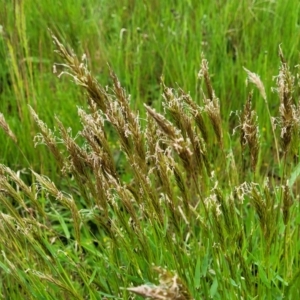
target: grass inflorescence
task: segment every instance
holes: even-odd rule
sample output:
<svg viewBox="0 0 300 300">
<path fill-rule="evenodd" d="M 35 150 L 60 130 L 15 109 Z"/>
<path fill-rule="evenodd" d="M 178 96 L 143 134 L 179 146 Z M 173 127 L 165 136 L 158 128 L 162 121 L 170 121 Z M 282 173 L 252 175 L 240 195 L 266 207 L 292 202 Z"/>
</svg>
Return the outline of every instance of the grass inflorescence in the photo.
<svg viewBox="0 0 300 300">
<path fill-rule="evenodd" d="M 217 98 L 210 75 L 208 61 L 203 56 L 198 79 L 203 81 L 202 104 L 198 104 L 181 88 L 169 88 L 162 79 L 163 113 L 145 104 L 146 118 L 141 119 L 137 110 L 131 108 L 130 98 L 112 69 L 108 66 L 112 85 L 104 88 L 90 72 L 85 55 L 81 60 L 52 34 L 53 41 L 63 62 L 55 66 L 63 67 L 57 77 L 70 76 L 86 93 L 88 108 L 78 107 L 78 120 L 82 129 L 74 136 L 59 117 L 55 118 L 57 130 L 50 130 L 30 106 L 31 115 L 40 130 L 35 142 L 46 146 L 56 160 L 66 185 L 62 190 L 49 178 L 32 170 L 30 185 L 23 181 L 20 175 L 2 164 L 0 179 L 1 219 L 1 296 L 51 299 L 61 297 L 68 299 L 106 299 L 111 298 L 132 299 L 134 294 L 154 299 L 248 299 L 258 297 L 294 299 L 299 292 L 299 214 L 298 183 L 294 174 L 298 168 L 299 108 L 294 94 L 297 75 L 292 75 L 280 48 L 279 55 L 281 66 L 276 81 L 280 104 L 277 118 L 271 117 L 273 144 L 269 152 L 261 151 L 262 137 L 260 133 L 258 117 L 252 105 L 254 95 L 251 89 L 242 110 L 236 113 L 239 123 L 235 135 L 226 132 L 221 112 L 222 101 Z M 255 84 L 268 106 L 263 84 L 258 75 L 247 70 L 249 81 Z M 1 114 L 1 126 L 9 138 L 17 143 L 16 137 Z M 265 164 L 271 169 L 266 173 Z"/>
</svg>

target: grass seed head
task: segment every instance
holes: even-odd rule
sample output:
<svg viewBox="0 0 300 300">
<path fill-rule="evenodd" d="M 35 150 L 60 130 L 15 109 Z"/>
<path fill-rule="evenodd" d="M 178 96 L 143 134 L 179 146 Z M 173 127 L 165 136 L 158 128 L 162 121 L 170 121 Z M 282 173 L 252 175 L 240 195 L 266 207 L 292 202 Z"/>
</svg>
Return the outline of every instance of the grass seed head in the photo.
<svg viewBox="0 0 300 300">
<path fill-rule="evenodd" d="M 16 143 L 17 143 L 17 139 L 16 137 L 10 128 L 8 124 L 5 119 L 4 115 L 1 112 L 0 114 L 0 126 L 4 131 L 7 135 L 8 136 Z"/>
<path fill-rule="evenodd" d="M 212 85 L 209 72 L 208 64 L 207 60 L 203 57 L 201 65 L 201 68 L 198 74 L 199 79 L 200 78 L 204 78 L 207 90 L 207 98 L 203 92 L 203 99 L 205 106 L 205 110 L 211 122 L 218 141 L 222 149 L 223 147 L 223 139 L 222 120 L 220 110 L 220 105 L 219 100 L 216 96 L 214 91 Z"/>
<path fill-rule="evenodd" d="M 281 60 L 281 64 L 279 74 L 276 78 L 277 86 L 277 91 L 279 95 L 280 101 L 279 111 L 280 115 L 280 120 L 279 124 L 281 129 L 281 142 L 283 153 L 287 153 L 289 149 L 295 134 L 297 135 L 299 130 L 299 116 L 298 111 L 294 103 L 293 95 L 295 83 L 295 77 L 291 73 L 285 59 L 282 51 L 279 46 L 279 56 Z"/>
<path fill-rule="evenodd" d="M 251 165 L 252 171 L 255 171 L 258 160 L 259 146 L 259 133 L 257 117 L 256 112 L 252 108 L 252 102 L 253 92 L 250 92 L 241 117 L 241 122 L 240 126 L 241 130 L 241 137 L 240 142 L 241 140 L 242 151 L 244 151 L 245 145 L 248 145 L 249 147 L 251 159 Z"/>
<path fill-rule="evenodd" d="M 136 287 L 126 289 L 130 291 L 143 297 L 158 300 L 193 300 L 189 293 L 182 281 L 177 274 L 173 274 L 165 269 L 159 267 L 155 267 L 157 268 L 153 269 L 159 272 L 159 285 L 143 285 Z"/>
<path fill-rule="evenodd" d="M 266 94 L 264 85 L 259 76 L 259 75 L 250 71 L 244 67 L 244 69 L 248 75 L 247 82 L 253 83 L 258 89 L 263 99 L 265 100 L 267 99 L 267 95 Z"/>
</svg>

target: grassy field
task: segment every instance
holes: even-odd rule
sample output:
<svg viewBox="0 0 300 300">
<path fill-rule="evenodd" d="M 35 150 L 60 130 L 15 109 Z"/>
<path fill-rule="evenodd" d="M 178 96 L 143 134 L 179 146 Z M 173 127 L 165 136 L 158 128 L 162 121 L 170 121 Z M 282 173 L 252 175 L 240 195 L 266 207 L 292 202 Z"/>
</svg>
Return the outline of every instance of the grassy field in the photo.
<svg viewBox="0 0 300 300">
<path fill-rule="evenodd" d="M 0 128 L 0 261 L 0 296 L 4 299 L 139 299 L 147 297 L 153 299 L 298 299 L 300 283 L 300 264 L 299 145 L 300 123 L 299 93 L 300 5 L 297 0 L 257 1 L 251 0 L 203 1 L 80 1 L 0 1 Z"/>
</svg>

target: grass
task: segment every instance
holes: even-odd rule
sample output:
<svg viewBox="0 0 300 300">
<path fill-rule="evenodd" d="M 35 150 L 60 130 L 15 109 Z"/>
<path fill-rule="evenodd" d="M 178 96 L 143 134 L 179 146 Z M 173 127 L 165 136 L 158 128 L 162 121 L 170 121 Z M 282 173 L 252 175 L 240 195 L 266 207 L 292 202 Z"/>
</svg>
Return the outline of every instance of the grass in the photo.
<svg viewBox="0 0 300 300">
<path fill-rule="evenodd" d="M 195 1 L 173 5 L 168 2 L 135 3 L 127 0 L 120 6 L 118 1 L 90 1 L 86 4 L 78 0 L 63 6 L 44 1 L 42 5 L 31 1 L 12 3 L 2 0 L 1 7 L 2 32 L 0 46 L 0 53 L 3 63 L 1 69 L 2 100 L 0 108 L 18 136 L 19 144 L 34 169 L 42 168 L 40 172 L 46 172 L 52 178 L 58 174 L 55 163 L 45 149 L 33 150 L 31 142 L 36 133 L 29 116 L 27 104 L 32 105 L 44 121 L 51 126 L 54 122 L 53 114 L 60 114 L 68 126 L 72 126 L 74 133 L 80 129 L 77 123 L 72 122 L 76 117 L 76 105 L 84 105 L 84 98 L 77 88 L 69 86 L 68 79 L 58 82 L 51 73 L 52 64 L 55 60 L 53 45 L 50 40 L 47 28 L 51 28 L 54 33 L 73 48 L 76 53 L 85 53 L 93 62 L 89 66 L 103 86 L 110 84 L 107 66 L 108 62 L 132 98 L 132 107 L 138 109 L 143 114 L 142 104 L 146 102 L 161 110 L 161 97 L 160 78 L 162 74 L 167 85 L 174 87 L 178 85 L 190 94 L 198 104 L 201 97 L 201 86 L 197 79 L 202 51 L 210 63 L 216 95 L 226 104 L 221 106 L 223 116 L 228 118 L 231 112 L 241 108 L 240 101 L 246 97 L 244 77 L 240 75 L 243 67 L 254 71 L 260 75 L 265 85 L 268 99 L 275 98 L 271 91 L 273 85 L 272 76 L 277 73 L 278 67 L 277 51 L 280 43 L 291 66 L 298 64 L 299 27 L 298 22 L 298 2 L 272 1 L 261 2 L 255 1 L 235 1 L 199 3 Z M 28 164 L 22 155 L 13 153 L 14 145 L 1 135 L 1 143 L 7 146 L 3 156 L 7 163 L 17 169 L 21 169 Z M 257 112 L 264 121 L 265 115 L 263 103 L 255 103 Z M 25 119 L 24 126 L 20 128 L 18 119 Z M 270 108 L 275 110 L 277 102 Z"/>
<path fill-rule="evenodd" d="M 0 3 L 2 25 L 0 51 L 4 63 L 1 67 L 1 107 L 0 124 L 4 132 L 0 137 L 3 151 L 0 172 L 1 231 L 0 292 L 3 299 L 110 299 L 138 299 L 145 297 L 156 299 L 295 299 L 299 293 L 300 274 L 299 255 L 299 92 L 297 65 L 299 57 L 299 5 L 297 1 L 233 1 L 200 4 L 196 1 L 174 4 L 155 1 L 148 3 L 124 1 L 123 6 L 113 1 L 91 1 L 87 4 L 77 0 L 59 7 L 31 2 Z M 55 65 L 56 77 L 51 74 L 53 61 L 60 61 Z"/>
</svg>

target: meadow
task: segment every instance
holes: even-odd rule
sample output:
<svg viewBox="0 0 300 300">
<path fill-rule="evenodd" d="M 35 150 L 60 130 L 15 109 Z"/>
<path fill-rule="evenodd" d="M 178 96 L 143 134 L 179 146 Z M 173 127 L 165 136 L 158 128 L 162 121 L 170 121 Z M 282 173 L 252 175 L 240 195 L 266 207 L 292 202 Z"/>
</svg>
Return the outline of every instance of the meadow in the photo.
<svg viewBox="0 0 300 300">
<path fill-rule="evenodd" d="M 300 289 L 300 264 L 299 145 L 300 123 L 299 93 L 300 5 L 297 0 L 257 1 L 253 0 L 199 1 L 120 1 L 108 0 L 39 1 L 0 1 L 0 277 L 0 296 L 4 299 L 297 299 Z"/>
</svg>

